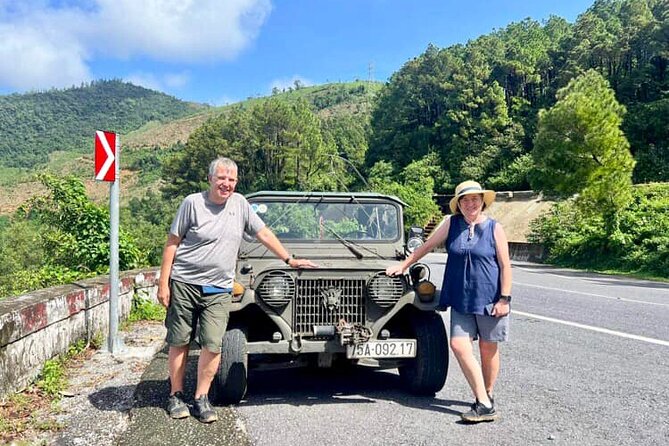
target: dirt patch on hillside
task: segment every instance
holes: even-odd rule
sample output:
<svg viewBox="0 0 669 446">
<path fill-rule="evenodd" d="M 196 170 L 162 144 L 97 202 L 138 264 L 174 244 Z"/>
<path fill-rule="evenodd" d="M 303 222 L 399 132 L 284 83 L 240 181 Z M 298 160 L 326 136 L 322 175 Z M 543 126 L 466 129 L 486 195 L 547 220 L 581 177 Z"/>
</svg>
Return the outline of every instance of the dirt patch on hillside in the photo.
<svg viewBox="0 0 669 446">
<path fill-rule="evenodd" d="M 498 200 L 486 211 L 488 215 L 497 220 L 503 225 L 509 241 L 520 242 L 527 241 L 527 236 L 529 229 L 529 225 L 531 221 L 550 209 L 554 202 L 550 201 L 544 201 L 539 197 L 535 198 L 509 201 Z"/>
<path fill-rule="evenodd" d="M 31 197 L 46 194 L 46 189 L 39 181 L 30 181 L 16 184 L 8 187 L 0 188 L 0 215 L 11 215 L 22 205 L 28 201 Z M 97 181 L 93 179 L 91 173 L 91 178 L 83 180 L 87 195 L 94 203 L 105 206 L 109 204 L 110 190 L 110 183 Z M 132 196 L 136 196 L 142 193 L 137 191 L 139 187 L 138 183 L 139 179 L 137 173 L 132 171 L 121 171 L 121 181 L 120 200 L 122 204 L 127 203 Z M 93 163 L 82 156 L 81 163 L 91 162 L 91 172 L 93 172 Z"/>
<path fill-rule="evenodd" d="M 167 148 L 179 142 L 186 143 L 191 133 L 200 126 L 208 119 L 215 115 L 214 111 L 200 114 L 180 119 L 164 124 L 149 126 L 123 136 L 123 143 L 126 148 L 156 147 Z"/>
</svg>

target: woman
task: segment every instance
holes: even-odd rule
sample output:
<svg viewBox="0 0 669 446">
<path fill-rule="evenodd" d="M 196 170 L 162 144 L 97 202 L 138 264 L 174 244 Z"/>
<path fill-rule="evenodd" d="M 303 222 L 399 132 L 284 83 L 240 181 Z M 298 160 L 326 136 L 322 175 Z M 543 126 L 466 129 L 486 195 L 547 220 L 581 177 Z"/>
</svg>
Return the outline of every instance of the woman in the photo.
<svg viewBox="0 0 669 446">
<path fill-rule="evenodd" d="M 390 276 L 403 273 L 406 269 L 443 242 L 448 254 L 440 304 L 451 307 L 450 346 L 474 394 L 475 402 L 469 411 L 461 415 L 463 420 L 469 422 L 494 421 L 498 416 L 492 395 L 500 366 L 498 342 L 506 341 L 508 336 L 511 289 L 511 269 L 507 237 L 501 224 L 483 214 L 483 210 L 490 206 L 495 198 L 495 192 L 483 189 L 478 182 L 464 181 L 456 187 L 454 196 L 449 204 L 452 215 L 447 217 L 424 244 L 398 265 L 389 267 L 385 272 Z M 480 365 L 474 355 L 472 342 L 479 339 Z"/>
</svg>

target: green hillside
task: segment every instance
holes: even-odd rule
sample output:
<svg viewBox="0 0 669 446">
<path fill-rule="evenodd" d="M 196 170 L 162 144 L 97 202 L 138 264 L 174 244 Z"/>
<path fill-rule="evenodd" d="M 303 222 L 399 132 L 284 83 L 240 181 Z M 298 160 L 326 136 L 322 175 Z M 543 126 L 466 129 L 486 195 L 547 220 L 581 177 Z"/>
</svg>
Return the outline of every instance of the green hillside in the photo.
<svg viewBox="0 0 669 446">
<path fill-rule="evenodd" d="M 125 134 L 150 122 L 166 122 L 196 113 L 207 106 L 183 102 L 168 95 L 116 80 L 100 80 L 71 89 L 0 96 L 0 165 L 7 167 L 20 167 L 29 168 L 47 162 L 49 154 L 56 151 L 81 152 L 89 149 L 95 130 L 107 130 Z"/>
<path fill-rule="evenodd" d="M 369 82 L 357 81 L 346 83 L 333 83 L 306 87 L 292 88 L 286 91 L 275 91 L 272 97 L 284 100 L 290 103 L 305 100 L 320 117 L 355 115 L 370 115 L 372 107 L 372 99 L 382 89 L 383 84 L 379 82 Z M 191 132 L 201 125 L 208 119 L 238 108 L 248 109 L 267 99 L 267 97 L 258 97 L 220 107 L 212 107 L 193 115 L 161 123 L 155 122 L 148 122 L 143 126 L 129 133 L 123 139 L 124 146 L 129 148 L 154 147 L 166 148 L 178 143 L 185 143 Z"/>
<path fill-rule="evenodd" d="M 89 196 L 95 201 L 102 203 L 107 199 L 106 187 L 93 181 L 92 145 L 94 130 L 107 129 L 121 134 L 122 201 L 126 203 L 133 197 L 145 195 L 148 190 L 158 190 L 162 162 L 173 153 L 182 149 L 192 133 L 207 121 L 240 109 L 250 109 L 268 97 L 254 98 L 221 107 L 213 107 L 186 103 L 160 93 L 118 81 L 99 81 L 88 85 L 67 90 L 4 96 L 0 96 L 0 204 L 0 215 L 11 213 L 41 186 L 34 181 L 34 173 L 42 171 L 74 175 L 86 181 Z M 364 117 L 356 120 L 367 122 L 374 98 L 384 85 L 378 82 L 349 82 L 294 88 L 274 93 L 271 97 L 290 103 L 305 101 L 315 113 L 325 120 L 338 116 Z"/>
</svg>

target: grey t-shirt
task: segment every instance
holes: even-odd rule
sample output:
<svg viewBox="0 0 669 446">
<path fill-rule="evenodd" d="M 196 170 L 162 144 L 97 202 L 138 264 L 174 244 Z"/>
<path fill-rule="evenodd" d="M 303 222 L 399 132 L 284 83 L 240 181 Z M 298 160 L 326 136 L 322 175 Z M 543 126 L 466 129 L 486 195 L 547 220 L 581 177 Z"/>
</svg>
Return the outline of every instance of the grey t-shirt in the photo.
<svg viewBox="0 0 669 446">
<path fill-rule="evenodd" d="M 218 205 L 209 200 L 207 191 L 188 195 L 181 204 L 170 229 L 170 233 L 181 238 L 172 267 L 171 278 L 178 281 L 198 285 L 211 285 L 223 288 L 232 288 L 235 273 L 236 259 L 244 231 L 252 237 L 266 225 L 251 208 L 249 203 L 242 195 L 235 193 L 228 198 L 224 204 Z"/>
</svg>

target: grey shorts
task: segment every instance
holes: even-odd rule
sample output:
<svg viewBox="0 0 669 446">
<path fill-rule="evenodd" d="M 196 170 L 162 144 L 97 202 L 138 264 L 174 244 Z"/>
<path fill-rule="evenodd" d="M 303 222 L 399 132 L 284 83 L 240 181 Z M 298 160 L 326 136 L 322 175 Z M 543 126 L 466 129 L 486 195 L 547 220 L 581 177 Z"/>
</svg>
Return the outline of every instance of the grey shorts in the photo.
<svg viewBox="0 0 669 446">
<path fill-rule="evenodd" d="M 480 335 L 483 340 L 491 342 L 502 342 L 508 340 L 509 326 L 509 315 L 499 318 L 485 315 L 467 314 L 460 313 L 450 307 L 451 318 L 450 319 L 450 337 L 468 337 L 476 341 Z"/>
<path fill-rule="evenodd" d="M 229 317 L 232 296 L 228 293 L 214 294 L 203 294 L 201 286 L 171 280 L 171 295 L 165 323 L 167 330 L 166 342 L 171 346 L 181 346 L 188 345 L 194 337 L 196 327 L 199 325 L 199 332 L 198 341 L 201 347 L 215 353 L 220 352 Z"/>
</svg>

